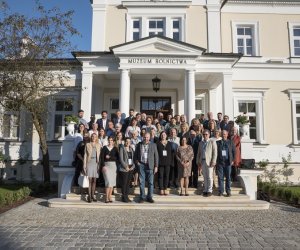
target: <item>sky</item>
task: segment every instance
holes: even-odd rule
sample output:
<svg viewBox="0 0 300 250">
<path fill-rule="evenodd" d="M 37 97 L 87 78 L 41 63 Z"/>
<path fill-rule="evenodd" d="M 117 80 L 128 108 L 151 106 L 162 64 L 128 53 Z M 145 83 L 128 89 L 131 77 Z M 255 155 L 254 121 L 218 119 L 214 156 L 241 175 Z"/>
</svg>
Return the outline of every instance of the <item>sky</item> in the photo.
<svg viewBox="0 0 300 250">
<path fill-rule="evenodd" d="M 58 7 L 60 8 L 62 12 L 70 10 L 74 10 L 73 20 L 73 24 L 76 29 L 80 32 L 81 36 L 75 36 L 71 38 L 72 46 L 76 48 L 76 51 L 90 51 L 91 43 L 92 11 L 91 7 L 90 0 L 40 0 L 40 3 L 47 8 Z M 34 12 L 35 0 L 6 0 L 12 12 L 17 12 L 22 14 L 31 16 Z M 72 58 L 71 52 L 65 52 L 67 53 L 63 56 Z"/>
</svg>

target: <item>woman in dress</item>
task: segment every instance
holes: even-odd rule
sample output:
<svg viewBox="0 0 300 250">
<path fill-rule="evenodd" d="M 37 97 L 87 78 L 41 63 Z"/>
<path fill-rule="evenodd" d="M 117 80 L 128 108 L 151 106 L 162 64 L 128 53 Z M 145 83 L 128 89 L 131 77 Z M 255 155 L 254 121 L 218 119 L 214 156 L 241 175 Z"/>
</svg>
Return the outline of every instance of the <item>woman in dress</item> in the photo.
<svg viewBox="0 0 300 250">
<path fill-rule="evenodd" d="M 178 164 L 178 178 L 180 179 L 180 183 L 181 189 L 180 196 L 183 196 L 183 188 L 185 188 L 185 196 L 189 196 L 188 192 L 189 178 L 191 176 L 192 162 L 192 161 L 194 157 L 193 148 L 189 145 L 187 143 L 187 138 L 183 136 L 180 140 L 180 146 L 178 147 L 176 156 Z"/>
<path fill-rule="evenodd" d="M 133 172 L 135 168 L 134 160 L 133 162 L 134 151 L 131 146 L 131 140 L 128 136 L 125 140 L 124 147 L 121 147 L 120 150 L 119 154 L 120 158 L 120 170 L 119 170 L 121 182 L 122 197 L 122 201 L 126 203 L 131 202 L 131 201 L 128 196 L 130 184 L 132 177 Z"/>
<path fill-rule="evenodd" d="M 133 137 L 133 132 L 135 132 L 135 130 L 138 134 L 139 137 L 140 135 L 140 126 L 139 128 L 137 124 L 137 120 L 136 118 L 132 118 L 131 121 L 130 126 L 128 126 L 125 133 L 125 137 L 133 138 L 131 137 Z"/>
<path fill-rule="evenodd" d="M 105 183 L 105 188 L 106 198 L 105 203 L 113 202 L 112 199 L 112 195 L 113 187 L 116 186 L 116 176 L 117 168 L 118 154 L 118 149 L 115 145 L 114 142 L 113 137 L 109 137 L 108 140 L 108 145 L 103 147 L 101 156 L 102 172 L 104 177 Z"/>
<path fill-rule="evenodd" d="M 162 131 L 159 137 L 159 141 L 157 144 L 157 149 L 159 157 L 158 178 L 160 193 L 160 195 L 167 195 L 166 190 L 168 186 L 169 182 L 170 168 L 170 166 L 172 162 L 172 147 L 171 143 L 167 139 L 167 135 L 165 131 Z"/>
<path fill-rule="evenodd" d="M 83 168 L 86 176 L 88 176 L 89 180 L 88 197 L 88 201 L 89 203 L 93 200 L 95 203 L 97 200 L 95 196 L 96 184 L 96 179 L 98 178 L 99 168 L 99 162 L 100 156 L 101 146 L 98 140 L 97 134 L 93 133 L 91 136 L 91 138 L 90 142 L 86 144 L 85 149 Z"/>
</svg>

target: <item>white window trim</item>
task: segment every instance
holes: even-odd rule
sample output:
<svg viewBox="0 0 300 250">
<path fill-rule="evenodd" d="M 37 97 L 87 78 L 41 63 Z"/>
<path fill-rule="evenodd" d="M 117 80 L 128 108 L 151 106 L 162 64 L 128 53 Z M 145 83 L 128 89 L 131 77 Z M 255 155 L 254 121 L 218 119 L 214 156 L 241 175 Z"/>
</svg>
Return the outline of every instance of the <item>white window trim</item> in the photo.
<svg viewBox="0 0 300 250">
<path fill-rule="evenodd" d="M 195 108 L 195 116 L 196 114 L 200 114 L 204 113 L 205 115 L 206 107 L 206 101 L 207 101 L 205 97 L 207 95 L 204 93 L 200 94 L 195 96 L 195 101 L 198 100 L 202 100 L 202 110 L 196 110 Z"/>
<path fill-rule="evenodd" d="M 252 26 L 253 28 L 253 36 L 254 34 L 253 41 L 253 56 L 260 56 L 259 36 L 259 25 L 258 21 L 232 21 L 231 26 L 232 24 L 232 44 L 233 48 L 232 49 L 234 53 L 238 53 L 237 38 L 237 27 L 240 26 Z"/>
<path fill-rule="evenodd" d="M 67 93 L 59 93 L 59 95 L 53 95 L 48 98 L 48 109 L 49 113 L 48 114 L 47 133 L 47 140 L 55 140 L 54 135 L 54 126 L 55 112 L 56 114 L 55 107 L 56 101 L 60 100 L 69 99 L 73 99 L 74 103 L 73 104 L 73 115 L 77 115 L 78 107 L 78 93 L 74 92 L 69 92 Z"/>
<path fill-rule="evenodd" d="M 298 141 L 297 136 L 297 128 L 296 111 L 296 103 L 299 103 L 300 101 L 300 90 L 298 89 L 288 89 L 287 91 L 289 95 L 289 99 L 291 100 L 292 110 L 292 125 L 293 141 L 292 139 L 293 144 L 300 144 L 300 141 Z"/>
<path fill-rule="evenodd" d="M 268 89 L 264 88 L 258 89 L 240 88 L 242 89 L 235 88 L 233 89 L 234 111 L 234 117 L 238 116 L 240 113 L 238 107 L 238 103 L 244 101 L 251 101 L 256 103 L 257 105 L 256 109 L 257 131 L 257 137 L 256 141 L 259 143 L 264 144 L 266 143 L 265 139 L 264 124 L 264 98 L 265 94 Z"/>
<path fill-rule="evenodd" d="M 293 57 L 300 57 L 300 56 L 295 55 L 294 52 L 294 41 L 293 28 L 296 26 L 300 27 L 300 22 L 289 22 L 288 24 L 289 32 L 289 36 L 290 52 L 290 56 Z"/>
<path fill-rule="evenodd" d="M 134 41 L 133 40 L 133 22 L 131 22 L 135 19 L 139 19 L 140 21 L 140 38 L 148 37 L 149 35 L 148 20 L 151 19 L 163 19 L 165 28 L 164 35 L 165 36 L 172 39 L 173 37 L 173 20 L 177 18 L 180 22 L 180 30 L 179 28 L 180 36 L 180 41 L 185 42 L 186 38 L 185 19 L 185 14 L 179 13 L 159 14 L 153 12 L 153 13 L 132 14 L 128 13 L 126 17 L 127 21 L 126 30 L 126 42 Z"/>
</svg>

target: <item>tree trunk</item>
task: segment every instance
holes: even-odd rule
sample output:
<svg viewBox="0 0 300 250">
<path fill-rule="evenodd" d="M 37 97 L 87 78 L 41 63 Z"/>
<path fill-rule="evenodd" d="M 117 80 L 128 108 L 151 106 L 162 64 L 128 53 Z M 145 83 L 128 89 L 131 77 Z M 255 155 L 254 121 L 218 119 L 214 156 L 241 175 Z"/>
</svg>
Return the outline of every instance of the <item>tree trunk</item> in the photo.
<svg viewBox="0 0 300 250">
<path fill-rule="evenodd" d="M 33 123 L 39 135 L 40 141 L 40 147 L 42 154 L 42 161 L 44 177 L 44 182 L 50 182 L 50 168 L 49 155 L 47 142 L 46 138 L 46 134 L 44 130 L 42 118 L 37 114 L 33 112 L 31 112 L 33 121 Z"/>
</svg>

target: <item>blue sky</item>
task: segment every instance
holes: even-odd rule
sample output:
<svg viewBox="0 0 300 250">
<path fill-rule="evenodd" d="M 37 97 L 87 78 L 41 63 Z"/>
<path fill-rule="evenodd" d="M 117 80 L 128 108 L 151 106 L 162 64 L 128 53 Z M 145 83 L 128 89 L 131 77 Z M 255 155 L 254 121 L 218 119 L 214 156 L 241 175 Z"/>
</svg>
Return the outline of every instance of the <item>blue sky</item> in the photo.
<svg viewBox="0 0 300 250">
<path fill-rule="evenodd" d="M 72 45 L 78 50 L 83 51 L 90 51 L 91 41 L 91 31 L 92 15 L 92 11 L 91 7 L 90 0 L 39 0 L 47 9 L 53 7 L 60 7 L 61 11 L 74 10 L 73 23 L 74 27 L 80 32 L 81 36 L 78 36 L 71 38 Z M 12 12 L 18 12 L 27 15 L 31 15 L 34 11 L 35 1 L 33 0 L 6 0 Z M 67 52 L 63 57 L 72 57 L 71 53 Z"/>
</svg>

